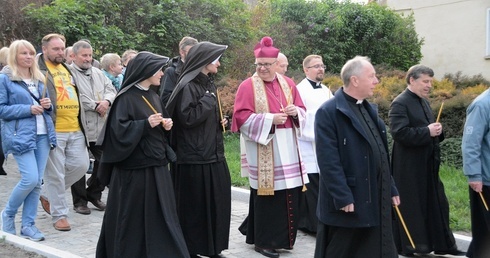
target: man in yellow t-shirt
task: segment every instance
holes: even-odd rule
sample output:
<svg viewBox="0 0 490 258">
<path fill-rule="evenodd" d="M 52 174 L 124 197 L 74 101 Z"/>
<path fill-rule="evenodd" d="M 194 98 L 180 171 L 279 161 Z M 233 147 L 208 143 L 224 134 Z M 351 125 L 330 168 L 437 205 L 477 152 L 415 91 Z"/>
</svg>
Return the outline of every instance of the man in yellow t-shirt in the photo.
<svg viewBox="0 0 490 258">
<path fill-rule="evenodd" d="M 65 197 L 66 191 L 69 187 L 83 177 L 89 166 L 89 157 L 87 147 L 87 143 L 82 122 L 84 113 L 80 104 L 78 90 L 68 67 L 63 63 L 65 46 L 66 41 L 63 35 L 55 34 L 49 34 L 42 38 L 42 48 L 43 54 L 39 56 L 39 67 L 46 76 L 46 87 L 49 92 L 52 104 L 55 108 L 52 115 L 55 126 L 58 146 L 50 152 L 44 177 L 44 184 L 43 191 L 46 195 L 41 195 L 41 203 L 45 211 L 51 214 L 53 223 L 55 229 L 61 231 L 70 231 L 71 227 L 67 219 L 69 208 Z"/>
</svg>

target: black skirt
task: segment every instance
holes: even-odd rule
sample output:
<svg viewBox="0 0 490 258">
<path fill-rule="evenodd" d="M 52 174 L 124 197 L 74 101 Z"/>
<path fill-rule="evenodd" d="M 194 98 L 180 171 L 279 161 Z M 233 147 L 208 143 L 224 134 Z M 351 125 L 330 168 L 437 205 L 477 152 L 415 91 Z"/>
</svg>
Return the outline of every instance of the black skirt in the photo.
<svg viewBox="0 0 490 258">
<path fill-rule="evenodd" d="M 246 243 L 253 244 L 258 247 L 268 249 L 292 249 L 296 239 L 297 229 L 299 214 L 299 199 L 302 194 L 302 187 L 295 187 L 297 188 L 275 191 L 273 196 L 258 196 L 256 189 L 251 189 L 249 208 L 249 213 L 247 217 L 240 227 L 240 231 L 246 236 Z"/>
<path fill-rule="evenodd" d="M 300 216 L 298 225 L 298 229 L 308 233 L 316 233 L 318 225 L 318 218 L 316 214 L 318 200 L 319 184 L 319 173 L 315 173 L 313 174 L 308 174 L 309 182 L 310 183 L 306 184 L 307 190 L 303 195 L 300 201 Z"/>
<path fill-rule="evenodd" d="M 222 250 L 228 249 L 231 214 L 231 180 L 228 167 L 226 161 L 207 164 L 177 164 L 175 167 L 175 192 L 177 203 L 177 208 L 180 221 L 183 232 L 190 254 L 210 256 L 220 254 Z"/>
<path fill-rule="evenodd" d="M 107 203 L 96 251 L 96 257 L 165 257 L 172 258 L 189 256 L 176 212 L 175 199 L 170 175 L 166 166 L 131 170 L 127 170 L 115 167 L 113 169 Z"/>
</svg>

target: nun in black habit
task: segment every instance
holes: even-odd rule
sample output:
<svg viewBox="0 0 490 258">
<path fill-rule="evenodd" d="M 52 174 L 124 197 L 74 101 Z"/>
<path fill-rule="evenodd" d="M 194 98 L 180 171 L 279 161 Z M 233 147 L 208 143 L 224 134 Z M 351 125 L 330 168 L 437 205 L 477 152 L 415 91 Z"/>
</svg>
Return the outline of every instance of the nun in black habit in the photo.
<svg viewBox="0 0 490 258">
<path fill-rule="evenodd" d="M 228 248 L 231 208 L 231 181 L 229 171 L 224 153 L 223 134 L 223 127 L 227 120 L 221 118 L 217 92 L 212 76 L 217 72 L 220 65 L 219 59 L 227 47 L 207 42 L 203 42 L 191 47 L 176 87 L 169 99 L 167 109 L 175 123 L 172 132 L 172 146 L 178 154 L 175 169 L 175 191 L 178 215 L 189 252 L 194 257 L 201 255 L 212 257 L 218 256 L 223 250 Z"/>
<path fill-rule="evenodd" d="M 158 95 L 153 91 L 149 90 L 150 85 L 159 85 L 162 74 L 162 69 L 166 64 L 169 58 L 148 52 L 141 52 L 128 63 L 125 77 L 121 88 L 110 110 L 107 121 L 97 143 L 103 147 L 103 153 L 101 160 L 100 173 L 106 179 L 105 183 L 110 183 L 110 189 L 96 252 L 96 257 L 165 257 L 172 258 L 189 256 L 176 211 L 175 199 L 170 175 L 168 171 L 168 161 L 166 157 L 166 131 L 170 130 L 173 123 L 161 103 Z"/>
</svg>

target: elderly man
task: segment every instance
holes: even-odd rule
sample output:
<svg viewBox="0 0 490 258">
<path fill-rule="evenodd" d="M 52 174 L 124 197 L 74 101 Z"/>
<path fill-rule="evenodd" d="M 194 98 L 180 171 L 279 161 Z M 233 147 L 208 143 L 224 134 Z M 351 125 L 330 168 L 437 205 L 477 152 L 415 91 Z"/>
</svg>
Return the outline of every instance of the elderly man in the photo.
<svg viewBox="0 0 490 258">
<path fill-rule="evenodd" d="M 276 72 L 284 76 L 288 69 L 288 65 L 289 65 L 287 57 L 282 53 L 279 53 L 277 59 L 277 68 L 278 68 Z"/>
<path fill-rule="evenodd" d="M 303 70 L 306 76 L 297 86 L 298 91 L 306 108 L 306 124 L 303 130 L 302 136 L 298 138 L 301 156 L 306 168 L 310 182 L 307 186 L 308 190 L 305 192 L 304 197 L 301 201 L 300 206 L 301 211 L 300 215 L 298 228 L 306 232 L 316 233 L 318 224 L 318 220 L 316 214 L 316 210 L 318 198 L 319 180 L 319 169 L 316 156 L 314 128 L 316 110 L 327 100 L 333 97 L 329 88 L 322 84 L 325 72 L 325 67 L 321 56 L 317 55 L 309 55 L 303 61 Z"/>
<path fill-rule="evenodd" d="M 101 147 L 95 145 L 98 136 L 104 124 L 107 112 L 116 95 L 116 89 L 100 69 L 92 66 L 92 55 L 93 51 L 91 45 L 87 42 L 82 40 L 75 43 L 72 49 L 73 53 L 72 56 L 73 62 L 70 67 L 78 87 L 80 95 L 80 101 L 83 106 L 85 114 L 85 134 L 89 143 L 89 149 L 95 159 L 92 174 L 87 182 L 85 175 L 76 183 L 71 186 L 74 208 L 75 212 L 87 215 L 92 212 L 87 206 L 88 202 L 92 203 L 98 210 L 105 210 L 106 204 L 101 200 L 102 192 L 105 187 L 98 179 L 97 175 L 99 162 L 102 152 Z M 86 182 L 88 187 L 86 189 Z"/>
<path fill-rule="evenodd" d="M 248 175 L 251 189 L 250 202 L 248 220 L 241 228 L 242 233 L 246 234 L 246 243 L 255 245 L 255 251 L 269 257 L 279 257 L 278 249 L 292 249 L 296 238 L 297 229 L 298 205 L 304 186 L 308 181 L 298 150 L 296 135 L 300 134 L 305 120 L 305 108 L 292 80 L 277 73 L 277 60 L 279 49 L 275 48 L 270 37 L 265 37 L 254 48 L 256 72 L 252 76 L 241 83 L 238 89 L 235 100 L 232 130 L 241 134 L 242 175 Z"/>
<path fill-rule="evenodd" d="M 46 85 L 52 103 L 55 108 L 51 113 L 55 127 L 58 145 L 50 152 L 44 176 L 44 181 L 43 192 L 47 192 L 47 197 L 42 194 L 40 198 L 42 206 L 47 213 L 51 214 L 55 229 L 61 231 L 68 231 L 72 229 L 67 219 L 69 209 L 65 197 L 66 189 L 83 177 L 89 166 L 89 158 L 84 130 L 84 117 L 85 113 L 79 99 L 79 90 L 72 77 L 72 74 L 68 66 L 64 63 L 65 37 L 58 34 L 49 34 L 42 38 L 42 46 L 43 54 L 39 56 L 39 67 L 44 74 L 47 74 Z"/>
<path fill-rule="evenodd" d="M 315 122 L 316 151 L 320 174 L 320 182 L 318 208 L 319 225 L 317 235 L 315 258 L 359 258 L 363 257 L 398 258 L 392 232 L 392 205 L 399 205 L 399 197 L 391 175 L 386 130 L 384 123 L 378 116 L 376 107 L 364 99 L 373 96 L 373 90 L 378 82 L 374 68 L 368 58 L 358 56 L 346 62 L 341 71 L 341 76 L 344 86 L 336 92 L 335 97 L 324 103 L 317 111 Z"/>
</svg>

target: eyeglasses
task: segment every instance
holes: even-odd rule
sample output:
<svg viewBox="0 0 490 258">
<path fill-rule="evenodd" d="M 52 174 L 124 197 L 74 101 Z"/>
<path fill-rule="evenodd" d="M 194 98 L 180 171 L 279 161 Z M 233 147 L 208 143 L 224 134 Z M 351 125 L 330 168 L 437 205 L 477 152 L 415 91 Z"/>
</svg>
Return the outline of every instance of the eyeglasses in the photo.
<svg viewBox="0 0 490 258">
<path fill-rule="evenodd" d="M 254 64 L 256 67 L 257 68 L 263 67 L 267 69 L 269 69 L 273 64 L 277 62 L 277 61 L 272 62 L 274 63 L 256 63 Z"/>
<path fill-rule="evenodd" d="M 313 68 L 318 69 L 323 68 L 321 69 L 326 69 L 326 67 L 327 66 L 318 64 L 313 66 L 307 67 L 308 68 Z"/>
</svg>

